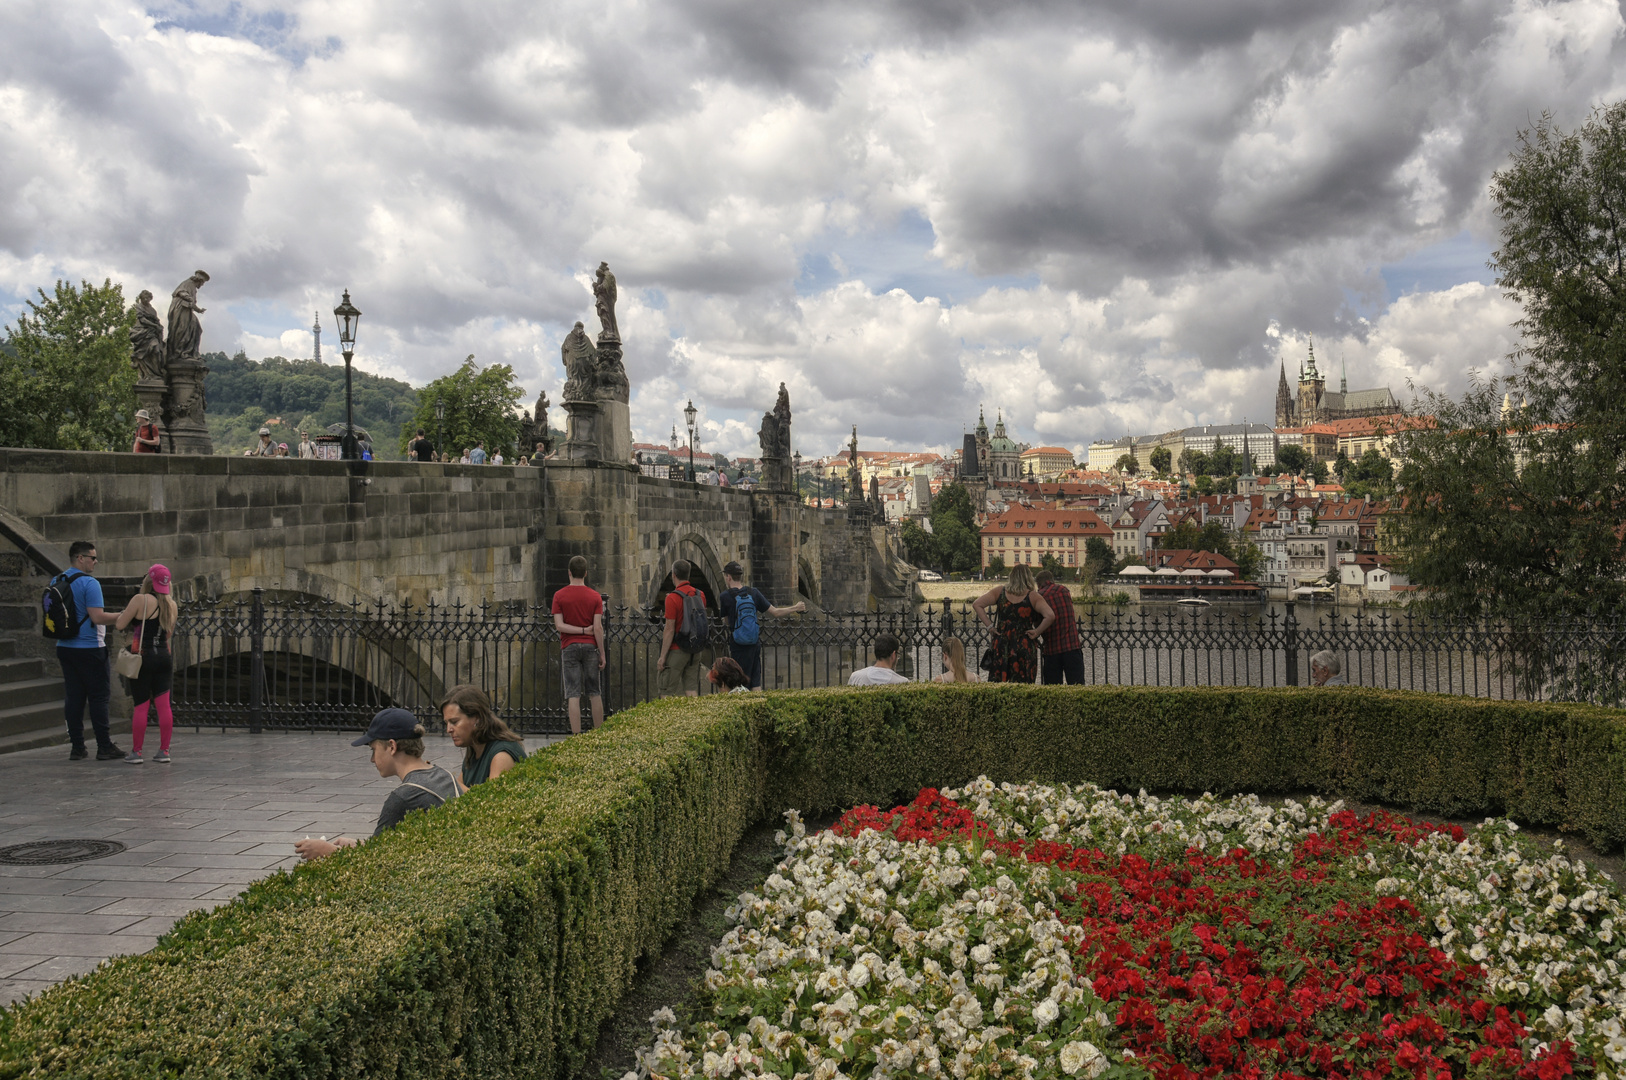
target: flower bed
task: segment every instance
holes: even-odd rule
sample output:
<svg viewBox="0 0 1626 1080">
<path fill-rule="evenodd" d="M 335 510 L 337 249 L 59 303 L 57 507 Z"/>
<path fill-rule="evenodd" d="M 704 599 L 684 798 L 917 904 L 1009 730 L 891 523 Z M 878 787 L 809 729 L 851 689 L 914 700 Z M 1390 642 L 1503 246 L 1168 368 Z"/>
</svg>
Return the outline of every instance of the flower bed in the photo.
<svg viewBox="0 0 1626 1080">
<path fill-rule="evenodd" d="M 869 1076 L 1303 1076 L 1611 1076 L 1626 1059 L 1619 894 L 1607 880 L 1555 848 L 1542 851 L 1509 821 L 1491 819 L 1469 832 L 1382 814 L 1361 819 L 1337 803 L 1131 797 L 1093 787 L 995 785 L 981 778 L 961 791 L 926 789 L 910 806 L 885 813 L 858 806 L 829 831 L 809 835 L 792 812 L 786 859 L 758 892 L 742 894 L 705 980 L 703 1017 L 687 1027 L 663 1009 L 634 1076 L 781 1076 L 824 1080 Z"/>
</svg>

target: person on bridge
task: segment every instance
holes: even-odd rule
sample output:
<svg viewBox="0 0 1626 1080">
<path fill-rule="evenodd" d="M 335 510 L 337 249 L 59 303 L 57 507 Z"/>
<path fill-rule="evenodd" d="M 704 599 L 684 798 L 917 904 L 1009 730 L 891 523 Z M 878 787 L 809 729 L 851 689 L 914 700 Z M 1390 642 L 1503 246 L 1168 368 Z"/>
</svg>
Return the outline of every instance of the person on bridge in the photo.
<svg viewBox="0 0 1626 1080">
<path fill-rule="evenodd" d="M 763 612 L 777 618 L 806 612 L 806 605 L 803 600 L 790 607 L 774 607 L 760 590 L 743 584 L 744 569 L 739 561 L 730 561 L 723 568 L 725 590 L 719 597 L 719 606 L 727 630 L 729 656 L 737 661 L 746 674 L 750 689 L 763 690 L 760 635 L 760 619 Z"/>
<path fill-rule="evenodd" d="M 1044 633 L 1041 666 L 1041 683 L 1048 685 L 1070 684 L 1081 685 L 1085 678 L 1081 642 L 1072 594 L 1066 586 L 1056 582 L 1051 571 L 1042 569 L 1036 578 L 1039 593 L 1049 605 L 1054 614 L 1054 621 Z"/>
<path fill-rule="evenodd" d="M 402 783 L 386 797 L 373 837 L 397 827 L 410 811 L 433 809 L 458 796 L 460 791 L 457 779 L 447 770 L 424 760 L 424 729 L 409 711 L 391 706 L 376 713 L 365 734 L 352 742 L 353 746 L 370 745 L 371 761 L 381 777 L 396 776 Z M 354 838 L 342 836 L 332 839 L 307 837 L 293 845 L 302 859 L 311 860 L 325 857 L 344 847 L 356 846 L 360 841 Z"/>
<path fill-rule="evenodd" d="M 1347 686 L 1347 681 L 1341 670 L 1341 662 L 1337 654 L 1329 650 L 1321 650 L 1310 657 L 1310 666 L 1313 686 Z"/>
<path fill-rule="evenodd" d="M 105 611 L 103 591 L 93 576 L 99 557 L 94 543 L 84 540 L 72 542 L 69 551 L 70 568 L 51 582 L 66 582 L 71 590 L 79 622 L 73 637 L 57 640 L 56 652 L 64 677 L 64 711 L 71 744 L 70 761 L 88 758 L 82 723 L 87 706 L 98 747 L 96 760 L 122 760 L 125 753 L 112 742 L 108 713 L 111 691 L 108 651 L 105 642 L 106 627 L 116 622 L 118 615 Z"/>
<path fill-rule="evenodd" d="M 854 671 L 849 678 L 849 686 L 881 686 L 907 683 L 911 680 L 895 672 L 900 643 L 897 637 L 890 633 L 880 633 L 874 642 L 875 663 L 871 666 Z"/>
<path fill-rule="evenodd" d="M 415 436 L 409 447 L 412 459 L 420 463 L 431 463 L 434 459 L 434 448 L 425 435 L 422 428 L 416 430 Z"/>
<path fill-rule="evenodd" d="M 526 756 L 523 737 L 509 728 L 495 713 L 490 699 L 480 688 L 465 684 L 453 688 L 439 707 L 453 744 L 465 751 L 459 786 L 463 791 L 504 774 Z"/>
<path fill-rule="evenodd" d="M 138 410 L 135 415 L 138 425 L 132 449 L 134 453 L 156 454 L 161 452 L 159 429 L 153 422 L 148 410 Z"/>
<path fill-rule="evenodd" d="M 698 696 L 698 686 L 685 686 L 689 681 L 688 673 L 696 655 L 709 644 L 707 637 L 699 628 L 705 626 L 705 594 L 688 582 L 692 569 L 689 561 L 680 559 L 673 563 L 671 574 L 674 588 L 664 600 L 664 626 L 657 666 L 660 697 L 667 697 L 685 693 L 689 696 Z"/>
<path fill-rule="evenodd" d="M 134 625 L 132 647 L 142 658 L 140 672 L 128 682 L 133 703 L 132 730 L 132 751 L 123 758 L 128 763 L 140 765 L 150 709 L 157 716 L 161 746 L 153 759 L 155 763 L 169 763 L 173 720 L 170 698 L 173 678 L 173 660 L 170 643 L 179 611 L 171 595 L 171 573 L 165 565 L 153 564 L 144 578 L 140 590 L 116 618 L 115 629 L 124 630 Z"/>
<path fill-rule="evenodd" d="M 602 594 L 584 584 L 588 569 L 587 559 L 577 554 L 568 563 L 570 584 L 558 590 L 552 598 L 551 609 L 561 645 L 562 682 L 571 734 L 581 734 L 581 698 L 585 694 L 589 699 L 594 729 L 604 722 L 604 708 L 600 685 L 600 673 L 607 663 L 604 628 L 604 600 Z"/>
<path fill-rule="evenodd" d="M 476 446 L 469 454 L 469 463 L 475 465 L 484 465 L 487 460 L 487 454 L 484 448 L 483 441 L 479 441 Z"/>
</svg>

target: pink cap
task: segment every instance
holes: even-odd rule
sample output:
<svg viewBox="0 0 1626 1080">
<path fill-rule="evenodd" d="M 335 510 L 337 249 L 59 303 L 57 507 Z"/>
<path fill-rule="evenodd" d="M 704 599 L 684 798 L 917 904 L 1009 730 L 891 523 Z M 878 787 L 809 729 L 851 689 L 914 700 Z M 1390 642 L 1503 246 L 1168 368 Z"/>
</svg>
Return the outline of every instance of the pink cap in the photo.
<svg viewBox="0 0 1626 1080">
<path fill-rule="evenodd" d="M 154 564 L 149 568 L 148 575 L 155 593 L 168 594 L 171 590 L 171 574 L 168 568 L 161 564 Z"/>
</svg>

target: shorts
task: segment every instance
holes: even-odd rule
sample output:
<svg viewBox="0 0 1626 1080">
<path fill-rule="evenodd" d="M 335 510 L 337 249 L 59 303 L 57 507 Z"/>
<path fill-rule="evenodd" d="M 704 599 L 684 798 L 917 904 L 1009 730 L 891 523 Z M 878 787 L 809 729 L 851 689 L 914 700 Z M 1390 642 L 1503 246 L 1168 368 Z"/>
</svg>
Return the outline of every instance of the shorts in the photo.
<svg viewBox="0 0 1626 1080">
<path fill-rule="evenodd" d="M 1041 683 L 1048 685 L 1060 685 L 1064 681 L 1070 685 L 1080 685 L 1086 682 L 1082 652 L 1080 648 L 1064 652 L 1044 655 L 1042 659 L 1041 672 Z"/>
<path fill-rule="evenodd" d="M 577 642 L 564 647 L 561 652 L 563 696 L 567 699 L 600 696 L 598 653 L 597 644 Z"/>
<path fill-rule="evenodd" d="M 660 697 L 678 696 L 693 688 L 697 689 L 692 672 L 695 666 L 695 655 L 679 648 L 674 647 L 666 655 L 666 666 L 659 672 L 658 687 Z"/>
<path fill-rule="evenodd" d="M 752 690 L 763 686 L 761 643 L 745 645 L 730 641 L 729 646 L 730 656 L 741 666 L 747 679 L 746 686 Z"/>
<path fill-rule="evenodd" d="M 166 651 L 161 653 L 143 653 L 141 671 L 135 679 L 127 680 L 128 689 L 134 704 L 142 704 L 172 692 L 174 666 L 172 654 Z"/>
</svg>

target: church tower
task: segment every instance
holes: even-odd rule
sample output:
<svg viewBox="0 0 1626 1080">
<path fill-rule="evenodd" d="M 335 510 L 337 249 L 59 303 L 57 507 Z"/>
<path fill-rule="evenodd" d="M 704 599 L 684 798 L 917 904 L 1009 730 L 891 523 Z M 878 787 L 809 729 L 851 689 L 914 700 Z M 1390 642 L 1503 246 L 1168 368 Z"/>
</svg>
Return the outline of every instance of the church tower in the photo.
<svg viewBox="0 0 1626 1080">
<path fill-rule="evenodd" d="M 1294 414 L 1293 396 L 1285 376 L 1285 360 L 1281 365 L 1279 380 L 1276 396 L 1276 427 L 1287 427 L 1296 426 Z"/>
<path fill-rule="evenodd" d="M 1325 377 L 1317 370 L 1314 352 L 1312 335 L 1309 345 L 1307 365 L 1301 373 L 1299 383 L 1298 424 L 1303 425 L 1320 422 L 1325 419 L 1323 404 L 1325 385 Z"/>
</svg>

